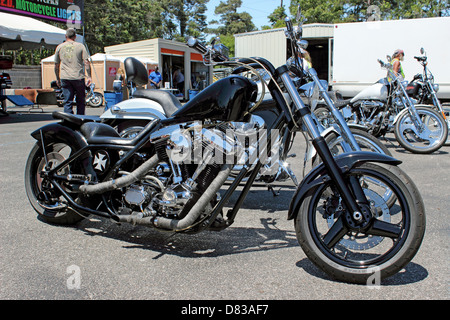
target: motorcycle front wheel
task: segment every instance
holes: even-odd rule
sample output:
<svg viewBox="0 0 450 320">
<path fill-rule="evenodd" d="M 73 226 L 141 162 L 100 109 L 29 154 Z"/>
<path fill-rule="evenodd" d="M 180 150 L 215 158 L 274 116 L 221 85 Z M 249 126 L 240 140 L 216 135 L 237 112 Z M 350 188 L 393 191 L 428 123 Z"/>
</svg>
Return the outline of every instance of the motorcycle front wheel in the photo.
<svg viewBox="0 0 450 320">
<path fill-rule="evenodd" d="M 90 99 L 88 103 L 90 107 L 97 108 L 103 105 L 103 96 L 102 94 L 98 92 L 94 92 L 94 94 L 92 98 Z"/>
<path fill-rule="evenodd" d="M 448 137 L 448 125 L 440 114 L 431 108 L 423 107 L 416 107 L 417 116 L 418 116 L 423 124 L 423 128 L 417 128 L 414 123 L 409 112 L 406 112 L 402 115 L 399 118 L 395 124 L 394 133 L 397 141 L 403 148 L 413 153 L 422 154 L 428 154 L 438 150 L 444 145 Z"/>
<path fill-rule="evenodd" d="M 425 213 L 423 201 L 416 187 L 408 176 L 396 166 L 381 166 L 370 163 L 365 163 L 350 170 L 346 175 L 347 180 L 353 177 L 358 179 L 369 203 L 372 217 L 370 222 L 363 227 L 358 227 L 348 221 L 349 214 L 341 203 L 341 197 L 331 180 L 310 190 L 301 205 L 295 221 L 295 228 L 298 241 L 308 258 L 318 267 L 334 279 L 345 282 L 371 285 L 371 280 L 377 279 L 382 280 L 399 272 L 404 266 L 410 262 L 419 249 L 425 230 Z M 395 196 L 395 203 L 389 206 L 383 196 L 387 186 Z"/>
</svg>

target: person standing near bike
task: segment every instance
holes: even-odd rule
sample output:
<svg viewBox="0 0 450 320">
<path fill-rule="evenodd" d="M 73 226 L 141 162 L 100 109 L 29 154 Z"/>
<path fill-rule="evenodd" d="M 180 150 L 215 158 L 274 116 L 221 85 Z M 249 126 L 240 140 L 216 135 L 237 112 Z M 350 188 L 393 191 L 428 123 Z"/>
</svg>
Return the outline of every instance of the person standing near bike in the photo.
<svg viewBox="0 0 450 320">
<path fill-rule="evenodd" d="M 152 89 L 159 89 L 161 86 L 162 76 L 159 70 L 158 66 L 157 66 L 154 71 L 150 73 L 149 77 L 149 81 Z"/>
<path fill-rule="evenodd" d="M 85 115 L 85 87 L 91 83 L 91 67 L 88 59 L 89 57 L 86 49 L 83 44 L 76 42 L 76 33 L 73 28 L 69 28 L 66 32 L 66 40 L 56 48 L 55 55 L 55 70 L 58 86 L 62 87 L 64 98 L 64 112 L 73 114 L 72 101 L 76 95 L 77 113 L 79 115 Z M 87 76 L 85 80 L 85 72 Z"/>
<path fill-rule="evenodd" d="M 392 56 L 392 63 L 394 74 L 398 76 L 401 76 L 401 80 L 402 82 L 405 78 L 405 75 L 401 63 L 404 59 L 404 51 L 400 49 L 396 49 L 398 50 L 395 50 Z"/>
</svg>

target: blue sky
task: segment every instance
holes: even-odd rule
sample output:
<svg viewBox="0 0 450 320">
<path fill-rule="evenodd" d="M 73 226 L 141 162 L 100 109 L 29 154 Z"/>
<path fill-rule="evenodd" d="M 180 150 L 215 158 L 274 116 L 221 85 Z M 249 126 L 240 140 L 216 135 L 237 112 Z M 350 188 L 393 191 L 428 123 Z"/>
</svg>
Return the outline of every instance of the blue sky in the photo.
<svg viewBox="0 0 450 320">
<path fill-rule="evenodd" d="M 270 15 L 281 3 L 281 0 L 242 0 L 242 6 L 238 10 L 238 12 L 248 12 L 253 18 L 253 22 L 258 29 L 261 29 L 261 26 L 265 25 L 269 25 L 269 21 L 266 16 Z M 207 4 L 208 9 L 207 16 L 207 21 L 218 20 L 219 16 L 214 15 L 214 11 L 216 6 L 220 3 L 220 0 L 210 0 Z M 287 12 L 290 4 L 290 0 L 283 0 L 283 4 Z"/>
</svg>

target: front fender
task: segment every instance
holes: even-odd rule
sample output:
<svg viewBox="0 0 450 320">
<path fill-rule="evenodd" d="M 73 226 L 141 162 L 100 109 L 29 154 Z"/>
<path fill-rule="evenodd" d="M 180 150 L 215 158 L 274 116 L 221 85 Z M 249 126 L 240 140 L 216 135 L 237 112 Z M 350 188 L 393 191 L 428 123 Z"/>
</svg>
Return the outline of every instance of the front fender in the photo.
<svg viewBox="0 0 450 320">
<path fill-rule="evenodd" d="M 408 111 L 409 113 L 409 109 L 407 108 L 406 108 L 402 110 L 395 116 L 393 123 L 393 125 L 395 125 L 400 117 L 404 115 L 403 114 L 407 113 Z"/>
<path fill-rule="evenodd" d="M 323 183 L 327 182 L 331 179 L 328 174 L 323 162 L 320 165 L 315 168 L 306 176 L 298 187 L 290 203 L 288 214 L 288 220 L 294 219 L 297 215 L 301 204 L 308 191 Z M 355 166 L 359 164 L 368 162 L 383 163 L 393 165 L 399 165 L 401 161 L 387 155 L 373 152 L 366 152 L 362 151 L 360 152 L 355 152 L 342 154 L 335 157 L 335 160 L 343 173 L 347 172 Z"/>
</svg>

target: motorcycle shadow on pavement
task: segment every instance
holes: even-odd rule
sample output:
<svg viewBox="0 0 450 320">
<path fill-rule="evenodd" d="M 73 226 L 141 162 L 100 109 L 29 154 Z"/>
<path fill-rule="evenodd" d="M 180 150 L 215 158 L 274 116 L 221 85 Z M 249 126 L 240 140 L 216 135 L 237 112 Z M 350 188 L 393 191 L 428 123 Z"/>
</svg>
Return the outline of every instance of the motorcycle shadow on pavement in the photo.
<svg viewBox="0 0 450 320">
<path fill-rule="evenodd" d="M 150 227 L 129 224 L 125 223 L 119 225 L 109 219 L 95 216 L 90 216 L 71 227 L 55 226 L 59 228 L 72 228 L 79 230 L 92 237 L 103 237 L 119 241 L 123 249 L 141 249 L 149 252 L 154 260 L 166 255 L 172 255 L 184 258 L 212 258 L 245 253 L 269 251 L 290 248 L 298 248 L 299 254 L 303 254 L 297 240 L 292 221 L 287 221 L 287 211 L 295 186 L 281 186 L 280 196 L 276 197 L 269 191 L 265 188 L 259 188 L 249 193 L 248 197 L 241 208 L 245 212 L 239 212 L 233 225 L 222 231 L 205 231 L 194 234 L 167 232 L 154 229 Z M 223 210 L 224 214 L 231 208 L 239 193 L 234 194 Z M 276 208 L 282 204 L 282 209 Z M 275 216 L 272 212 L 278 212 Z M 278 185 L 275 190 L 279 191 Z M 46 222 L 38 217 L 42 222 Z"/>
<path fill-rule="evenodd" d="M 269 218 L 260 218 L 260 227 L 250 227 L 232 226 L 219 232 L 213 231 L 205 231 L 195 234 L 188 234 L 169 232 L 164 232 L 143 226 L 135 226 L 127 224 L 118 225 L 106 219 L 95 217 L 90 217 L 76 224 L 75 228 L 82 231 L 87 235 L 94 237 L 99 236 L 117 240 L 122 242 L 122 247 L 126 249 L 142 249 L 154 253 L 152 259 L 156 260 L 166 255 L 173 255 L 185 258 L 210 258 L 245 253 L 267 251 L 295 247 L 299 247 L 294 230 L 285 230 L 277 226 L 279 219 Z"/>
<path fill-rule="evenodd" d="M 269 213 L 275 213 L 286 212 L 286 218 L 287 216 L 287 211 L 297 188 L 296 186 L 289 182 L 283 182 L 279 183 L 268 184 L 262 183 L 254 183 L 242 205 L 240 210 L 260 210 Z M 231 197 L 228 204 L 232 204 L 236 202 L 239 196 L 241 190 L 239 186 L 235 193 Z M 240 213 L 238 213 L 237 218 L 239 218 Z"/>
<path fill-rule="evenodd" d="M 422 266 L 411 261 L 406 267 L 396 274 L 388 278 L 381 281 L 380 286 L 397 286 L 410 284 L 419 282 L 425 280 L 429 275 L 427 270 Z M 334 282 L 341 283 L 333 279 L 316 267 L 308 258 L 304 258 L 296 263 L 296 266 L 302 269 L 310 275 L 315 277 Z"/>
</svg>

